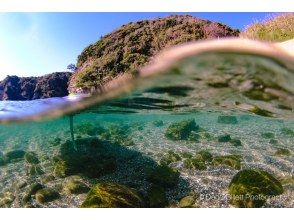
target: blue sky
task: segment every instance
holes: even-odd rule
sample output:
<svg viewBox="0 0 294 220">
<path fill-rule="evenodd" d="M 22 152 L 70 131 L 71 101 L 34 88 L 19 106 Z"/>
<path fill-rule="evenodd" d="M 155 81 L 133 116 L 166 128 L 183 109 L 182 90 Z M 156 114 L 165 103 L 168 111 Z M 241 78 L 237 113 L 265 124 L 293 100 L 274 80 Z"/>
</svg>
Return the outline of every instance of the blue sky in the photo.
<svg viewBox="0 0 294 220">
<path fill-rule="evenodd" d="M 71 63 L 76 63 L 76 58 L 86 46 L 98 40 L 102 36 L 110 32 L 128 22 L 166 16 L 173 13 L 0 13 L 0 81 L 7 75 L 30 76 L 36 76 L 58 71 L 62 71 L 66 70 L 67 65 Z M 252 23 L 257 20 L 262 20 L 272 13 L 213 13 L 183 13 L 193 15 L 202 18 L 220 22 L 241 30 L 247 25 Z"/>
</svg>

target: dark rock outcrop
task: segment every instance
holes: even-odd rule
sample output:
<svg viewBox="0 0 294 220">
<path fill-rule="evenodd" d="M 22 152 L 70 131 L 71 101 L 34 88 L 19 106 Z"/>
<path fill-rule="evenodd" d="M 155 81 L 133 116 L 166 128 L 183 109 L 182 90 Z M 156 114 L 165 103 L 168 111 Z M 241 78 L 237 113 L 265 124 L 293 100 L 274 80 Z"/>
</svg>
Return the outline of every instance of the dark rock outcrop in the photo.
<svg viewBox="0 0 294 220">
<path fill-rule="evenodd" d="M 39 77 L 28 77 L 8 76 L 2 81 L 0 83 L 0 100 L 28 100 L 45 98 L 54 97 L 60 97 L 67 96 L 68 92 L 67 87 L 72 73 L 68 72 L 57 72 L 55 73 L 49 74 Z"/>
</svg>

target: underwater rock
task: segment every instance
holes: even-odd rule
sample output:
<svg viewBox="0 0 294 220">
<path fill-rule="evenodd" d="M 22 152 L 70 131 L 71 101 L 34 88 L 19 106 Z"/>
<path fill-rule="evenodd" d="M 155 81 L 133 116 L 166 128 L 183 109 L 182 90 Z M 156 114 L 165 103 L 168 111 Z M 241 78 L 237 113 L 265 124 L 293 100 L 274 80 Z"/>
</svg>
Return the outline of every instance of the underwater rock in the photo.
<svg viewBox="0 0 294 220">
<path fill-rule="evenodd" d="M 193 154 L 188 152 L 185 152 L 181 153 L 181 156 L 184 158 L 192 158 L 193 156 Z"/>
<path fill-rule="evenodd" d="M 157 120 L 152 123 L 155 127 L 160 127 L 164 125 L 163 121 L 161 120 Z"/>
<path fill-rule="evenodd" d="M 88 192 L 90 189 L 86 184 L 81 181 L 81 178 L 79 178 L 75 176 L 69 178 L 66 182 L 63 187 L 64 191 L 69 194 L 79 194 Z"/>
<path fill-rule="evenodd" d="M 238 146 L 242 146 L 242 142 L 238 139 L 232 139 L 229 141 L 232 145 L 237 147 Z"/>
<path fill-rule="evenodd" d="M 184 163 L 184 167 L 188 169 L 206 170 L 207 167 L 205 163 L 202 159 L 196 158 L 189 158 L 185 160 Z"/>
<path fill-rule="evenodd" d="M 30 185 L 28 189 L 24 195 L 23 199 L 22 200 L 23 205 L 27 204 L 31 199 L 32 196 L 36 194 L 37 191 L 44 188 L 45 187 L 41 184 L 39 183 L 35 183 L 31 185 L 31 187 Z"/>
<path fill-rule="evenodd" d="M 217 156 L 213 158 L 212 163 L 212 164 L 216 166 L 225 165 L 231 167 L 235 169 L 241 169 L 241 158 L 243 158 L 239 155 L 226 155 L 224 156 Z"/>
<path fill-rule="evenodd" d="M 201 137 L 200 134 L 193 132 L 191 132 L 187 140 L 196 142 L 200 142 L 199 141 Z"/>
<path fill-rule="evenodd" d="M 268 133 L 263 133 L 262 132 L 261 137 L 270 139 L 271 138 L 275 138 L 275 134 L 274 133 L 266 132 Z"/>
<path fill-rule="evenodd" d="M 33 176 L 36 175 L 41 175 L 45 173 L 42 169 L 40 165 L 34 165 L 36 164 L 29 166 L 28 168 L 27 175 Z"/>
<path fill-rule="evenodd" d="M 168 205 L 168 201 L 166 195 L 165 189 L 163 187 L 156 185 L 152 184 L 148 191 L 149 205 L 150 207 L 155 208 L 162 208 L 167 206 Z"/>
<path fill-rule="evenodd" d="M 262 170 L 257 169 L 255 170 L 244 170 L 240 171 L 235 175 L 231 181 L 229 186 L 230 202 L 233 205 L 237 207 L 252 208 L 256 208 L 261 207 L 265 204 L 267 197 L 279 195 L 283 193 L 283 188 L 280 182 L 274 177 L 270 174 Z"/>
<path fill-rule="evenodd" d="M 219 115 L 221 116 L 218 116 L 218 120 L 217 121 L 218 123 L 227 124 L 237 124 L 238 122 L 237 118 L 236 117 L 236 116 L 223 115 Z"/>
<path fill-rule="evenodd" d="M 85 208 L 140 208 L 145 207 L 144 201 L 140 195 L 133 189 L 126 186 L 114 183 L 99 183 L 91 188 L 85 200 L 80 207 Z"/>
<path fill-rule="evenodd" d="M 171 187 L 169 188 L 175 187 L 178 183 L 179 178 L 180 174 L 177 170 L 171 168 L 165 165 L 161 165 L 159 166 L 155 166 L 157 167 L 147 169 L 147 180 L 152 183 L 163 187 Z"/>
<path fill-rule="evenodd" d="M 194 119 L 189 119 L 191 120 L 187 120 L 179 122 L 173 123 L 170 125 L 168 127 L 165 133 L 165 135 L 168 139 L 175 140 L 187 140 L 189 136 L 192 131 L 197 131 L 199 130 L 199 126 L 197 125 L 196 124 Z"/>
<path fill-rule="evenodd" d="M 259 89 L 253 88 L 255 89 L 252 89 L 243 93 L 246 97 L 250 98 L 250 99 L 263 101 L 267 102 L 278 98 L 278 97 L 272 94 L 265 92 L 264 89 Z"/>
<path fill-rule="evenodd" d="M 6 160 L 5 160 L 4 156 L 0 155 L 0 166 L 4 166 L 6 164 Z"/>
<path fill-rule="evenodd" d="M 47 183 L 52 181 L 56 179 L 55 178 L 54 176 L 49 174 L 49 175 L 43 177 L 41 180 L 43 183 Z"/>
<path fill-rule="evenodd" d="M 207 162 L 211 162 L 213 158 L 213 155 L 207 150 L 202 150 L 198 152 L 197 153 L 195 157 L 196 158 L 201 159 L 203 161 Z"/>
<path fill-rule="evenodd" d="M 15 198 L 14 194 L 12 192 L 6 191 L 8 192 L 2 193 L 0 195 L 0 208 L 5 207 L 10 207 L 10 206 L 14 200 Z"/>
<path fill-rule="evenodd" d="M 279 180 L 283 186 L 288 186 L 288 185 L 292 187 L 294 187 L 294 176 L 285 176 L 280 178 L 279 179 Z"/>
<path fill-rule="evenodd" d="M 170 150 L 170 151 L 167 152 L 160 161 L 160 164 L 163 165 L 169 165 L 171 163 L 176 162 L 181 160 L 181 159 L 180 155 Z"/>
<path fill-rule="evenodd" d="M 218 139 L 219 142 L 230 142 L 232 140 L 230 135 L 226 134 L 226 135 L 219 136 Z"/>
<path fill-rule="evenodd" d="M 40 162 L 38 158 L 36 153 L 34 152 L 26 152 L 24 156 L 26 162 L 30 164 L 38 164 Z"/>
<path fill-rule="evenodd" d="M 196 202 L 196 196 L 192 195 L 188 195 L 190 196 L 186 196 L 182 198 L 179 202 L 179 207 L 182 208 L 192 208 L 199 207 L 195 204 Z"/>
<path fill-rule="evenodd" d="M 130 135 L 131 133 L 130 129 L 128 126 L 124 126 L 112 125 L 113 126 L 109 126 L 103 133 L 101 133 L 100 137 L 102 140 L 106 140 L 112 142 L 110 143 L 117 144 L 123 146 L 129 146 L 134 145 L 134 141 L 132 139 Z"/>
<path fill-rule="evenodd" d="M 35 196 L 37 203 L 43 204 L 48 202 L 53 201 L 59 198 L 60 196 L 58 192 L 53 189 L 49 188 L 44 188 L 39 190 L 38 190 L 35 195 Z"/>
<path fill-rule="evenodd" d="M 102 145 L 104 144 L 96 138 L 85 138 L 83 139 L 76 139 L 76 145 L 77 149 L 74 149 L 71 141 L 67 141 L 61 145 L 58 156 L 54 158 L 53 174 L 57 177 L 63 177 L 80 173 L 88 177 L 93 178 L 99 177 L 106 174 L 113 172 L 116 168 L 116 161 L 115 157 L 111 155 L 106 146 Z"/>
<path fill-rule="evenodd" d="M 7 163 L 13 162 L 15 160 L 23 159 L 26 152 L 22 150 L 12 150 L 14 151 L 10 151 L 6 153 L 4 157 Z"/>
<path fill-rule="evenodd" d="M 290 150 L 289 150 L 285 148 L 278 148 L 275 153 L 274 155 L 279 156 L 290 156 L 291 154 Z"/>
</svg>

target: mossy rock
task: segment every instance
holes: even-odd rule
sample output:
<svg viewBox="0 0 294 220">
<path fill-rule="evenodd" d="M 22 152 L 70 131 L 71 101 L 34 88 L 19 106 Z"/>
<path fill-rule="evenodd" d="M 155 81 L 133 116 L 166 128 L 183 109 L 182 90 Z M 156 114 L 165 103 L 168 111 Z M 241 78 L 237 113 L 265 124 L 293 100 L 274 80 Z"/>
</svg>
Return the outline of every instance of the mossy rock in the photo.
<svg viewBox="0 0 294 220">
<path fill-rule="evenodd" d="M 76 177 L 70 177 L 66 182 L 63 187 L 64 191 L 68 194 L 79 194 L 86 193 L 91 189 L 84 183 L 83 183 L 81 179 Z"/>
<path fill-rule="evenodd" d="M 229 142 L 234 146 L 239 147 L 237 146 L 242 146 L 242 144 L 241 140 L 237 139 L 231 139 Z"/>
<path fill-rule="evenodd" d="M 287 136 L 294 137 L 294 130 L 293 130 L 289 128 L 285 128 L 287 127 L 283 128 L 282 127 L 281 132 L 282 134 Z"/>
<path fill-rule="evenodd" d="M 140 195 L 133 189 L 126 186 L 114 183 L 99 183 L 91 188 L 85 200 L 80 207 L 85 208 L 140 208 L 145 207 L 144 201 Z"/>
<path fill-rule="evenodd" d="M 207 150 L 202 150 L 198 152 L 197 153 L 195 157 L 196 158 L 197 158 L 203 161 L 207 162 L 211 162 L 213 158 L 213 155 Z"/>
<path fill-rule="evenodd" d="M 4 166 L 6 163 L 6 161 L 3 155 L 2 157 L 0 154 L 0 166 Z"/>
<path fill-rule="evenodd" d="M 201 137 L 200 134 L 199 134 L 195 132 L 191 132 L 187 140 L 197 142 L 199 142 Z"/>
<path fill-rule="evenodd" d="M 197 131 L 199 130 L 199 126 L 197 125 L 196 124 L 194 119 L 189 119 L 191 120 L 187 120 L 179 122 L 173 123 L 170 125 L 168 127 L 165 133 L 165 135 L 168 139 L 173 140 L 186 140 L 188 139 L 191 132 L 193 131 Z"/>
<path fill-rule="evenodd" d="M 276 156 L 290 156 L 291 154 L 290 150 L 289 150 L 285 148 L 278 148 L 275 153 Z"/>
<path fill-rule="evenodd" d="M 219 136 L 218 138 L 218 142 L 230 142 L 232 140 L 230 135 L 226 134 L 226 135 Z"/>
<path fill-rule="evenodd" d="M 23 159 L 26 152 L 22 150 L 12 150 L 14 151 L 10 151 L 6 153 L 4 157 L 7 163 L 14 162 L 12 161 L 17 161 Z"/>
<path fill-rule="evenodd" d="M 30 164 L 38 164 L 40 162 L 38 158 L 36 153 L 34 152 L 26 152 L 24 156 L 26 162 Z"/>
<path fill-rule="evenodd" d="M 230 183 L 229 187 L 230 203 L 235 206 L 238 207 L 253 208 L 257 208 L 262 207 L 265 203 L 267 198 L 271 196 L 276 196 L 282 194 L 284 190 L 281 184 L 275 177 L 268 173 L 262 170 L 257 169 L 255 170 L 251 170 L 243 170 L 238 172 L 233 178 Z"/>
<path fill-rule="evenodd" d="M 265 132 L 267 133 L 263 133 L 262 132 L 261 137 L 268 139 L 270 139 L 275 138 L 275 134 L 270 132 Z"/>
<path fill-rule="evenodd" d="M 165 188 L 162 187 L 157 185 L 152 184 L 147 193 L 148 198 L 149 200 L 149 206 L 153 208 L 163 208 L 167 206 L 168 204 L 167 196 L 166 195 Z"/>
<path fill-rule="evenodd" d="M 171 163 L 176 162 L 181 160 L 181 156 L 178 154 L 170 150 L 171 151 L 166 152 L 168 153 L 164 155 L 160 161 L 160 164 L 165 165 L 169 165 Z"/>
<path fill-rule="evenodd" d="M 188 158 L 192 158 L 193 156 L 193 154 L 189 152 L 184 152 L 180 154 L 182 155 L 181 156 L 186 159 Z"/>
<path fill-rule="evenodd" d="M 45 173 L 42 169 L 40 165 L 34 164 L 28 167 L 27 175 L 31 176 L 40 175 L 41 175 Z"/>
<path fill-rule="evenodd" d="M 189 195 L 187 196 L 186 196 L 182 198 L 181 199 L 179 202 L 179 207 L 182 208 L 194 208 L 198 207 L 196 203 L 196 201 L 197 197 L 193 195 Z"/>
<path fill-rule="evenodd" d="M 161 120 L 157 120 L 152 123 L 155 127 L 160 127 L 164 125 L 163 121 Z"/>
<path fill-rule="evenodd" d="M 38 183 L 32 183 L 34 184 L 30 185 L 25 193 L 23 198 L 22 199 L 22 204 L 24 205 L 28 203 L 31 199 L 33 195 L 35 195 L 37 191 L 44 188 L 44 186 L 42 184 Z"/>
<path fill-rule="evenodd" d="M 111 125 L 103 132 L 99 135 L 102 140 L 106 140 L 111 142 L 111 143 L 123 146 L 129 146 L 134 145 L 134 142 L 131 136 L 131 131 L 130 127 L 126 125 L 124 126 L 115 125 Z"/>
<path fill-rule="evenodd" d="M 294 176 L 283 176 L 285 177 L 280 177 L 279 180 L 283 186 L 288 186 L 288 185 L 292 187 L 294 187 Z"/>
<path fill-rule="evenodd" d="M 184 162 L 184 167 L 188 169 L 204 170 L 206 170 L 207 167 L 205 163 L 202 159 L 196 158 L 189 158 L 191 159 L 186 159 Z"/>
<path fill-rule="evenodd" d="M 14 200 L 15 200 L 15 196 L 12 192 L 6 191 L 8 192 L 1 193 L 0 196 L 0 208 L 5 208 L 10 207 Z"/>
<path fill-rule="evenodd" d="M 36 201 L 38 203 L 42 204 L 53 201 L 59 198 L 60 196 L 60 195 L 56 190 L 49 188 L 45 188 L 38 190 L 35 195 Z"/>
<path fill-rule="evenodd" d="M 86 176 L 91 178 L 95 178 L 115 171 L 116 167 L 116 161 L 115 157 L 111 155 L 106 146 L 104 146 L 102 142 L 95 138 L 86 138 L 82 139 L 76 139 L 76 145 L 77 149 L 73 148 L 71 141 L 68 141 L 61 145 L 60 150 L 58 156 L 54 158 L 53 174 L 57 177 L 63 177 L 73 175 L 80 173 Z"/>
<path fill-rule="evenodd" d="M 239 155 L 226 155 L 224 156 L 217 156 L 213 158 L 212 163 L 214 166 L 218 166 L 225 165 L 231 167 L 235 169 L 241 169 L 241 158 L 243 158 Z"/>
<path fill-rule="evenodd" d="M 238 121 L 236 116 L 224 115 L 220 115 L 222 116 L 218 116 L 218 120 L 217 121 L 218 123 L 227 124 L 238 124 Z"/>
<path fill-rule="evenodd" d="M 179 178 L 180 174 L 177 170 L 171 168 L 165 165 L 161 165 L 159 166 L 155 166 L 157 167 L 147 169 L 147 180 L 152 183 L 163 187 L 175 187 L 178 183 Z"/>
</svg>

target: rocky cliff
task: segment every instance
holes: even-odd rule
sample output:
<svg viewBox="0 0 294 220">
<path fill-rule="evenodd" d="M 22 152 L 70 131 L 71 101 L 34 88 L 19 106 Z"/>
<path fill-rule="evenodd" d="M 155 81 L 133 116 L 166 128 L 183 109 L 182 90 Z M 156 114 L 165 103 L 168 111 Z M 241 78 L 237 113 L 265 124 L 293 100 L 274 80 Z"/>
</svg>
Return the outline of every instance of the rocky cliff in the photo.
<svg viewBox="0 0 294 220">
<path fill-rule="evenodd" d="M 58 72 L 50 74 L 39 77 L 28 77 L 8 76 L 2 81 L 0 83 L 0 100 L 28 100 L 45 98 L 54 97 L 62 97 L 68 95 L 68 83 L 72 73 L 68 72 Z"/>
<path fill-rule="evenodd" d="M 103 37 L 95 43 L 90 45 L 79 55 L 77 63 L 78 70 L 71 79 L 69 89 L 70 91 L 74 92 L 80 89 L 84 91 L 90 91 L 100 86 L 100 85 L 118 75 L 135 70 L 149 61 L 155 55 L 160 51 L 165 48 L 182 43 L 190 41 L 195 41 L 203 39 L 208 39 L 237 36 L 239 35 L 239 31 L 222 24 L 201 19 L 188 15 L 173 15 L 167 17 L 150 20 L 146 20 L 128 23 L 111 33 Z"/>
</svg>

